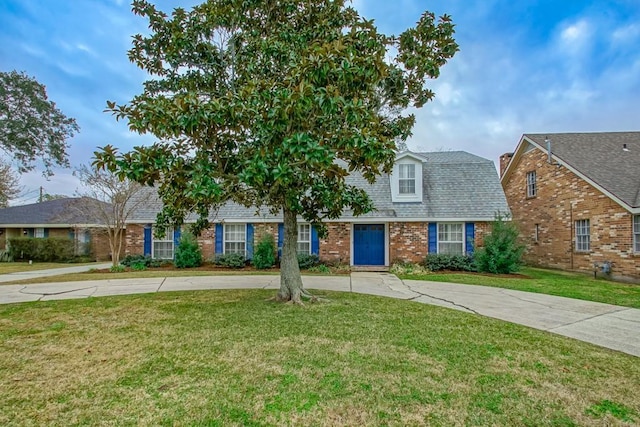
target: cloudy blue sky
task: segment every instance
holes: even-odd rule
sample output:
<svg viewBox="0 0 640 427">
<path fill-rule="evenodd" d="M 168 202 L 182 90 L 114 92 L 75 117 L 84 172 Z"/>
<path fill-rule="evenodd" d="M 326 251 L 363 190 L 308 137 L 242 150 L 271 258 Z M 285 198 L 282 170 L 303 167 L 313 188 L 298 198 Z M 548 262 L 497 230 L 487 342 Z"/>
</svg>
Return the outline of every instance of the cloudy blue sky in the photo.
<svg viewBox="0 0 640 427">
<path fill-rule="evenodd" d="M 460 51 L 442 70 L 441 77 L 431 83 L 437 99 L 416 112 L 417 120 L 413 137 L 408 141 L 409 149 L 422 151 L 463 150 L 494 160 L 502 153 L 513 150 L 522 134 L 536 132 L 609 131 L 640 130 L 640 1 L 636 0 L 355 0 L 354 4 L 365 17 L 374 19 L 383 32 L 396 34 L 413 25 L 424 10 L 450 14 L 455 22 Z M 70 155 L 72 164 L 88 163 L 95 148 L 109 143 L 126 150 L 153 140 L 129 132 L 125 123 L 118 123 L 103 111 L 107 100 L 126 102 L 139 92 L 146 75 L 127 60 L 132 34 L 146 32 L 145 21 L 131 13 L 128 0 L 0 0 L 0 69 L 24 71 L 46 85 L 50 97 L 65 114 L 76 118 L 82 130 L 71 141 Z M 22 176 L 25 196 L 13 204 L 33 202 L 41 185 L 47 193 L 72 195 L 79 185 L 69 170 L 61 169 L 47 182 L 38 171 Z M 196 0 L 159 0 L 155 3 L 166 12 L 177 6 L 190 7 Z"/>
</svg>

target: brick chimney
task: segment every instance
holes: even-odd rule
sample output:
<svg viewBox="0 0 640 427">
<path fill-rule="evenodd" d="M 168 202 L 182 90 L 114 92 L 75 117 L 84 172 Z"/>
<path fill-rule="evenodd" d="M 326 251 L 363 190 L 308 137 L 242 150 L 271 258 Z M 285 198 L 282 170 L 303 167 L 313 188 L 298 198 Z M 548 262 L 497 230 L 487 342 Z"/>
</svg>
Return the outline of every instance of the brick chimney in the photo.
<svg viewBox="0 0 640 427">
<path fill-rule="evenodd" d="M 513 156 L 513 153 L 506 153 L 500 156 L 500 177 L 502 177 Z"/>
</svg>

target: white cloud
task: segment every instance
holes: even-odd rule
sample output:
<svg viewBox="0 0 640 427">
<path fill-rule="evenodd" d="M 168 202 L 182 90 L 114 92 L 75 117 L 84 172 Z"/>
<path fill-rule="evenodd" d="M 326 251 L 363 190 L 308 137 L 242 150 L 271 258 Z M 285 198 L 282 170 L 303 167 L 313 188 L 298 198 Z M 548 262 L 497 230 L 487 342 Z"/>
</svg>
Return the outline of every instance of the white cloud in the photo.
<svg viewBox="0 0 640 427">
<path fill-rule="evenodd" d="M 593 31 L 592 25 L 585 19 L 581 19 L 573 23 L 564 26 L 564 27 L 560 32 L 560 41 L 561 45 L 567 53 L 574 54 L 579 54 L 589 47 L 591 38 Z"/>
</svg>

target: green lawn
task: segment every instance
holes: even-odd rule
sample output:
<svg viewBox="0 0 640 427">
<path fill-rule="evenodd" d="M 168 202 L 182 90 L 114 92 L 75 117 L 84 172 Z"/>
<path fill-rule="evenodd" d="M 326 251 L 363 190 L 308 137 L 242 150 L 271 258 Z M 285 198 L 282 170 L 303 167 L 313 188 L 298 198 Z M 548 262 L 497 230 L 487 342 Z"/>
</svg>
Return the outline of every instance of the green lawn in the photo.
<svg viewBox="0 0 640 427">
<path fill-rule="evenodd" d="M 87 265 L 96 264 L 94 263 L 64 263 L 42 262 L 35 262 L 31 264 L 27 262 L 0 262 L 0 274 L 6 274 L 20 272 L 59 268 Z"/>
<path fill-rule="evenodd" d="M 629 284 L 611 281 L 601 278 L 596 279 L 588 275 L 551 270 L 531 268 L 525 268 L 520 272 L 527 277 L 501 277 L 490 275 L 485 275 L 458 273 L 432 273 L 417 275 L 401 275 L 401 279 L 422 280 L 489 286 L 540 293 L 600 302 L 629 307 L 640 308 L 640 285 Z"/>
<path fill-rule="evenodd" d="M 0 390 L 0 425 L 192 425 L 196 426 L 339 425 L 493 425 L 514 426 L 628 425 L 640 422 L 640 401 L 637 396 L 640 373 L 638 358 L 521 326 L 423 304 L 363 295 L 326 292 L 331 303 L 301 307 L 270 302 L 271 290 L 234 290 L 230 291 L 189 292 L 15 304 L 0 306 Z"/>
</svg>

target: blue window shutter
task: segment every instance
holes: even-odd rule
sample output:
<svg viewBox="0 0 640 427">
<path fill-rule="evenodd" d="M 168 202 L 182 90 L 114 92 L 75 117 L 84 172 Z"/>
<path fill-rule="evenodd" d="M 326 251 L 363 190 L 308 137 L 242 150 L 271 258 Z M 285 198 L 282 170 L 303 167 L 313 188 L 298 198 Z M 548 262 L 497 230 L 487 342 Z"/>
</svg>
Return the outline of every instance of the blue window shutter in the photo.
<svg viewBox="0 0 640 427">
<path fill-rule="evenodd" d="M 49 234 L 49 230 L 48 228 L 44 228 L 43 231 L 43 236 L 44 238 L 48 238 Z"/>
<path fill-rule="evenodd" d="M 315 227 L 316 226 L 311 226 L 311 254 L 318 255 L 319 255 L 319 240 L 317 231 Z"/>
<path fill-rule="evenodd" d="M 282 250 L 284 238 L 284 224 L 279 222 L 278 227 L 278 243 L 277 241 L 278 257 L 280 258 L 282 255 Z"/>
<path fill-rule="evenodd" d="M 151 249 L 152 241 L 152 228 L 151 224 L 147 224 L 144 228 L 144 255 L 147 256 L 151 256 L 152 254 L 152 247 Z"/>
<path fill-rule="evenodd" d="M 72 228 L 70 231 L 69 229 L 68 236 L 69 240 L 75 240 L 75 232 Z"/>
<path fill-rule="evenodd" d="M 174 230 L 173 241 L 174 239 L 174 256 L 173 256 L 175 259 L 175 251 L 179 244 L 181 236 L 181 229 L 182 228 L 178 227 Z"/>
<path fill-rule="evenodd" d="M 428 226 L 428 246 L 429 244 L 428 251 L 429 253 L 433 254 L 437 253 L 437 223 L 429 223 Z"/>
<path fill-rule="evenodd" d="M 27 236 L 31 238 L 33 238 L 35 233 L 33 228 L 29 228 L 28 230 L 27 228 Z"/>
<path fill-rule="evenodd" d="M 249 223 L 248 223 L 246 227 L 246 255 L 247 259 L 251 260 L 253 258 L 254 240 L 254 228 L 253 224 Z"/>
<path fill-rule="evenodd" d="M 475 232 L 474 223 L 468 221 L 465 225 L 466 244 L 465 249 L 466 254 L 470 255 L 474 253 L 475 239 Z"/>
<path fill-rule="evenodd" d="M 215 225 L 215 253 L 218 254 L 223 254 L 223 244 L 224 230 L 223 225 L 219 223 Z"/>
</svg>

